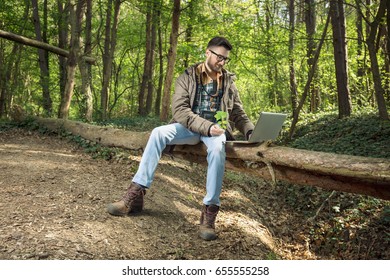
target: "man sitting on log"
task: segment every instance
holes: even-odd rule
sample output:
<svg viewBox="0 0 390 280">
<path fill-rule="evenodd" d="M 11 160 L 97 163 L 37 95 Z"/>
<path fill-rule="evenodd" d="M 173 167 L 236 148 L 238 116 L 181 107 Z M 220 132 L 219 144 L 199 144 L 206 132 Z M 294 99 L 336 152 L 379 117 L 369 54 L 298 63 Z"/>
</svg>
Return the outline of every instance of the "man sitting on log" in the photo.
<svg viewBox="0 0 390 280">
<path fill-rule="evenodd" d="M 108 212 L 113 215 L 122 216 L 141 211 L 143 208 L 145 191 L 150 188 L 156 168 L 163 151 L 167 145 L 194 145 L 202 141 L 207 147 L 207 158 L 208 164 L 206 186 L 206 194 L 203 200 L 204 205 L 201 212 L 199 234 L 203 240 L 213 240 L 217 238 L 215 231 L 215 221 L 221 204 L 220 198 L 225 168 L 225 141 L 232 136 L 232 131 L 235 127 L 248 138 L 254 127 L 244 110 L 234 81 L 236 76 L 224 69 L 224 65 L 228 63 L 232 46 L 227 39 L 220 37 L 215 37 L 210 40 L 206 49 L 206 60 L 188 68 L 176 80 L 172 104 L 173 122 L 153 129 L 143 154 L 138 170 L 133 178 L 131 183 L 123 197 L 120 201 L 108 205 Z M 225 129 L 221 128 L 216 121 L 214 116 L 217 111 L 227 112 L 228 123 Z"/>
</svg>

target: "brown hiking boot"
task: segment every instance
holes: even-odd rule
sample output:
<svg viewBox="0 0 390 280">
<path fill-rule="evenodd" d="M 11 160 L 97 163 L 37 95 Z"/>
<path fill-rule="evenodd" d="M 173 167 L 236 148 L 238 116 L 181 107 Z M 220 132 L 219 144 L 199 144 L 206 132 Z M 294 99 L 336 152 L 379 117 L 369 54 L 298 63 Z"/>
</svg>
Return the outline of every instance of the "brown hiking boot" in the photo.
<svg viewBox="0 0 390 280">
<path fill-rule="evenodd" d="M 219 206 L 215 205 L 208 205 L 210 206 L 205 205 L 202 211 L 201 215 L 199 232 L 199 236 L 203 239 L 208 241 L 210 240 L 214 240 L 218 237 L 217 236 L 215 232 L 215 223 L 216 217 L 219 211 Z"/>
<path fill-rule="evenodd" d="M 118 216 L 124 216 L 135 212 L 139 212 L 143 210 L 143 205 L 144 197 L 146 190 L 137 184 L 132 182 L 127 191 L 121 200 L 114 203 L 109 204 L 107 208 L 108 212 L 113 215 Z"/>
</svg>

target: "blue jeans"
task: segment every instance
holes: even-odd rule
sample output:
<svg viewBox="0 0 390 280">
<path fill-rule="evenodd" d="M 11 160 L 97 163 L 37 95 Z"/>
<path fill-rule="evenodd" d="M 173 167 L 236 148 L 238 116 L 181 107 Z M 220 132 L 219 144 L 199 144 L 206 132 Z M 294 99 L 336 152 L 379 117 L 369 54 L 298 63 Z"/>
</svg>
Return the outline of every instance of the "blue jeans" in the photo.
<svg viewBox="0 0 390 280">
<path fill-rule="evenodd" d="M 212 204 L 220 206 L 220 197 L 225 167 L 225 157 L 226 159 L 225 146 L 226 138 L 225 133 L 219 136 L 211 137 L 203 136 L 198 133 L 195 133 L 189 130 L 179 123 L 174 123 L 154 128 L 151 134 L 142 156 L 138 170 L 133 179 L 133 182 L 144 186 L 150 189 L 158 162 L 161 157 L 163 151 L 167 145 L 180 145 L 184 144 L 191 145 L 195 145 L 201 141 L 207 146 L 207 157 L 208 167 L 207 171 L 206 192 L 203 202 L 206 206 Z"/>
</svg>

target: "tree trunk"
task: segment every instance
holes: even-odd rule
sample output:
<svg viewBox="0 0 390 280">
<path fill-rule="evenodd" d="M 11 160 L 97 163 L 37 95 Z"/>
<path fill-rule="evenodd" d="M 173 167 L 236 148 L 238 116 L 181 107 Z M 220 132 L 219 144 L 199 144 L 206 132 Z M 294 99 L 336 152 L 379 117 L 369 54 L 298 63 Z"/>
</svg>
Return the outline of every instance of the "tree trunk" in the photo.
<svg viewBox="0 0 390 280">
<path fill-rule="evenodd" d="M 140 89 L 139 96 L 139 115 L 144 116 L 148 115 L 151 111 L 153 98 L 153 78 L 154 60 L 154 56 L 156 41 L 156 25 L 157 21 L 156 17 L 157 13 L 157 4 L 154 0 L 153 3 L 149 2 L 147 3 L 146 22 L 146 39 L 145 50 L 144 67 Z"/>
<path fill-rule="evenodd" d="M 390 200 L 390 159 L 384 159 L 342 155 L 266 145 L 245 145 L 226 143 L 226 168 L 255 175 L 273 181 L 275 184 L 279 180 L 301 185 L 312 186 L 341 191 L 368 195 L 383 199 Z M 36 118 L 37 122 L 50 130 L 57 131 L 65 130 L 89 140 L 105 146 L 123 148 L 138 151 L 143 151 L 149 136 L 149 132 L 137 132 L 97 126 L 68 120 Z M 207 153 L 204 143 L 200 143 L 196 145 L 175 145 L 171 151 L 171 155 L 186 159 L 186 160 L 203 164 L 207 163 L 206 157 Z"/>
<path fill-rule="evenodd" d="M 342 118 L 350 116 L 352 110 L 352 106 L 349 89 L 348 73 L 347 50 L 346 42 L 345 19 L 343 0 L 330 0 L 330 7 L 332 27 L 335 65 L 338 98 L 339 118 Z"/>
<path fill-rule="evenodd" d="M 186 8 L 189 19 L 188 20 L 187 27 L 185 31 L 185 42 L 188 47 L 194 42 L 192 42 L 193 30 L 193 26 L 196 22 L 196 15 L 197 13 L 195 5 L 196 5 L 196 1 L 189 1 L 187 6 Z M 189 57 L 190 52 L 187 51 L 183 60 L 183 65 L 184 69 L 188 68 L 190 64 Z"/>
<path fill-rule="evenodd" d="M 369 35 L 367 39 L 367 47 L 368 47 L 371 64 L 371 68 L 375 90 L 375 94 L 377 102 L 379 114 L 379 117 L 384 120 L 388 120 L 389 117 L 386 106 L 386 102 L 384 98 L 384 89 L 382 84 L 382 80 L 377 57 L 377 53 L 375 43 L 377 37 L 377 33 L 379 25 L 383 18 L 385 12 L 386 6 L 386 0 L 381 0 L 380 3 L 377 14 L 373 21 L 370 25 L 370 31 Z"/>
<path fill-rule="evenodd" d="M 297 108 L 297 104 L 298 96 L 296 80 L 295 73 L 294 61 L 294 57 L 295 25 L 295 0 L 289 0 L 289 66 L 290 88 L 291 100 L 292 108 L 293 112 L 295 112 Z"/>
<path fill-rule="evenodd" d="M 150 61 L 149 61 L 151 57 L 150 53 L 151 53 L 151 25 L 152 18 L 151 3 L 149 2 L 147 3 L 146 20 L 146 26 L 145 31 L 146 29 L 145 49 L 144 64 L 143 73 L 140 87 L 139 91 L 138 100 L 139 106 L 138 113 L 141 117 L 146 115 L 146 105 L 145 107 L 146 94 L 148 82 L 149 77 L 148 76 L 149 73 L 148 68 L 150 65 Z"/>
<path fill-rule="evenodd" d="M 387 60 L 390 61 L 390 1 L 386 1 L 386 9 L 387 11 L 386 16 L 387 14 L 386 19 L 387 30 L 386 39 L 387 57 Z"/>
<path fill-rule="evenodd" d="M 50 94 L 49 85 L 49 72 L 48 65 L 47 52 L 43 49 L 38 49 L 39 62 L 40 70 L 40 81 L 42 88 L 43 100 L 43 104 L 44 112 L 46 116 L 51 116 L 52 112 L 52 102 Z M 40 19 L 38 9 L 38 5 L 37 0 L 32 0 L 33 18 L 36 36 L 37 40 L 43 42 L 41 27 Z"/>
<path fill-rule="evenodd" d="M 302 109 L 305 102 L 307 96 L 310 90 L 310 86 L 316 70 L 319 57 L 326 35 L 327 32 L 330 19 L 330 13 L 329 11 L 322 36 L 313 58 L 313 63 L 309 72 L 308 79 L 305 86 L 302 96 L 297 108 L 293 113 L 293 120 L 290 128 L 289 135 L 290 140 L 293 136 L 295 132 L 296 125 L 298 121 L 300 112 Z"/>
<path fill-rule="evenodd" d="M 170 37 L 170 48 L 168 52 L 168 59 L 167 72 L 165 80 L 162 101 L 162 109 L 160 117 L 161 121 L 168 121 L 171 101 L 171 88 L 173 80 L 174 68 L 176 60 L 176 53 L 177 47 L 179 26 L 180 12 L 180 0 L 174 0 L 174 3 L 172 17 L 172 29 Z"/>
<path fill-rule="evenodd" d="M 390 100 L 390 1 L 386 1 L 386 11 L 387 9 L 386 16 L 386 27 L 385 40 L 384 46 L 385 52 L 385 69 L 386 67 L 385 83 L 384 88 L 388 103 Z"/>
<path fill-rule="evenodd" d="M 68 49 L 68 37 L 69 31 L 68 33 L 69 19 L 69 6 L 64 5 L 62 0 L 57 0 L 58 18 L 57 27 L 58 25 L 58 44 L 59 48 L 64 49 Z M 67 60 L 65 56 L 59 56 L 59 81 L 60 95 L 62 100 L 65 90 L 66 79 L 67 75 L 66 70 L 66 66 Z"/>
<path fill-rule="evenodd" d="M 315 0 L 305 0 L 305 19 L 306 33 L 308 38 L 307 47 L 307 60 L 308 68 L 311 69 L 313 65 L 313 61 L 315 53 L 316 48 L 316 44 L 314 38 L 316 31 L 316 7 Z M 310 87 L 310 112 L 316 112 L 320 104 L 321 100 L 318 89 L 316 79 L 317 81 L 317 74 L 313 77 L 313 82 Z M 317 73 L 316 70 L 313 72 Z"/>
<path fill-rule="evenodd" d="M 116 45 L 117 27 L 118 25 L 121 0 L 115 0 L 114 11 L 114 17 L 112 21 L 112 8 L 113 0 L 109 0 L 107 6 L 106 20 L 105 31 L 105 38 L 103 58 L 103 77 L 101 93 L 101 116 L 102 120 L 106 120 L 107 118 L 109 98 L 109 90 L 111 77 L 112 67 Z M 111 22 L 113 23 L 111 27 Z"/>
<path fill-rule="evenodd" d="M 67 62 L 67 78 L 63 98 L 61 101 L 59 112 L 59 118 L 67 119 L 69 115 L 69 111 L 75 83 L 75 74 L 80 54 L 80 45 L 81 31 L 82 19 L 84 14 L 85 4 L 86 4 L 85 0 L 78 0 L 77 4 L 76 6 L 72 0 L 71 3 L 70 12 L 71 34 L 71 38 L 70 55 Z"/>
<path fill-rule="evenodd" d="M 108 0 L 107 5 L 106 17 L 105 26 L 105 30 L 104 51 L 102 56 L 103 62 L 103 75 L 101 93 L 101 119 L 106 121 L 107 117 L 109 95 L 109 86 L 111 75 L 112 63 L 110 55 L 110 50 L 111 30 L 112 8 L 113 0 Z"/>
<path fill-rule="evenodd" d="M 363 44 L 364 40 L 363 31 L 363 18 L 360 12 L 358 10 L 357 13 L 356 18 L 357 40 L 357 82 L 358 92 L 357 101 L 359 106 L 363 105 L 363 103 L 360 97 L 360 92 L 364 92 L 364 82 L 363 84 L 365 73 L 365 68 L 364 63 L 365 59 L 363 59 Z"/>
<path fill-rule="evenodd" d="M 270 104 L 274 106 L 277 106 L 278 102 L 278 98 L 275 89 L 275 81 L 277 81 L 278 70 L 277 69 L 277 63 L 267 63 L 266 66 L 267 70 L 266 70 L 268 81 L 268 83 L 273 86 L 268 86 L 268 93 L 267 93 Z M 268 50 L 272 49 L 271 44 L 271 12 L 270 10 L 272 1 L 268 0 L 266 0 L 264 6 L 265 4 L 265 25 L 266 45 L 266 49 Z M 296 104 L 296 100 L 291 100 L 292 102 L 293 110 L 295 109 L 294 104 Z M 263 19 L 259 18 L 258 18 L 259 23 Z M 259 12 L 258 15 L 259 17 Z"/>
<path fill-rule="evenodd" d="M 151 113 L 152 109 L 153 100 L 154 84 L 153 86 L 154 70 L 155 52 L 156 44 L 157 30 L 158 16 L 157 9 L 158 9 L 157 5 L 157 1 L 154 1 L 153 4 L 152 14 L 151 33 L 151 37 L 150 48 L 151 48 L 149 61 L 148 72 L 147 94 L 146 103 L 146 113 L 147 115 Z"/>
<path fill-rule="evenodd" d="M 162 88 L 164 79 L 164 62 L 163 51 L 162 36 L 161 23 L 160 25 L 161 19 L 161 13 L 159 8 L 158 13 L 158 17 L 159 21 L 158 28 L 158 43 L 159 63 L 159 75 L 158 86 L 156 91 L 155 108 L 155 114 L 156 116 L 160 116 L 161 101 L 162 92 Z"/>
<path fill-rule="evenodd" d="M 79 67 L 81 75 L 82 83 L 83 107 L 83 116 L 87 122 L 92 122 L 93 118 L 93 106 L 92 85 L 92 81 L 91 65 L 87 63 L 83 60 L 79 60 Z M 86 0 L 86 17 L 85 38 L 85 42 L 84 55 L 88 56 L 91 52 L 92 48 L 92 0 Z"/>
</svg>

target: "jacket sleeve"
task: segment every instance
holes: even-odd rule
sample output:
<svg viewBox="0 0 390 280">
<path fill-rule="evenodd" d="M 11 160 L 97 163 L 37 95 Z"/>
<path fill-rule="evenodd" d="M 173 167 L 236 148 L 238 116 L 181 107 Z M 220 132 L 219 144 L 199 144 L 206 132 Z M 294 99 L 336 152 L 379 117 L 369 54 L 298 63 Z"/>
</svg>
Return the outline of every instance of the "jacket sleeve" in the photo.
<svg viewBox="0 0 390 280">
<path fill-rule="evenodd" d="M 209 133 L 211 127 L 213 123 L 201 117 L 197 114 L 193 113 L 191 106 L 191 94 L 192 87 L 196 86 L 194 82 L 191 80 L 191 76 L 185 73 L 176 78 L 175 87 L 172 103 L 172 110 L 173 120 L 181 124 L 190 130 L 196 133 L 206 136 L 210 136 Z"/>
</svg>

